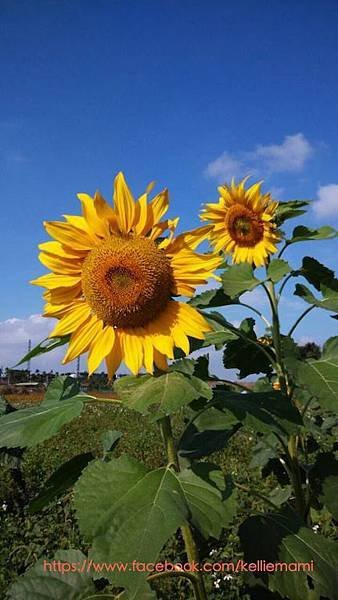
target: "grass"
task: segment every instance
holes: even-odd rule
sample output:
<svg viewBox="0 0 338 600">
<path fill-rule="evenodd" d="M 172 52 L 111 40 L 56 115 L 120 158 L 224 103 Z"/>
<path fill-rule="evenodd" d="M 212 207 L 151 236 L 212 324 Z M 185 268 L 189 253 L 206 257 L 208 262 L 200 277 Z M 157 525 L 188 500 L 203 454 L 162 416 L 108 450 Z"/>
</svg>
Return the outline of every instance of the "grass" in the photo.
<svg viewBox="0 0 338 600">
<path fill-rule="evenodd" d="M 13 470 L 8 466 L 3 469 L 0 478 L 0 499 L 7 507 L 0 520 L 0 597 L 4 597 L 8 585 L 40 557 L 51 558 L 57 549 L 78 548 L 87 550 L 78 530 L 72 506 L 72 492 L 68 493 L 62 498 L 53 502 L 39 514 L 31 515 L 27 512 L 27 504 L 41 489 L 45 480 L 63 463 L 79 453 L 91 451 L 98 457 L 102 454 L 100 438 L 103 432 L 114 429 L 122 432 L 123 436 L 114 452 L 115 456 L 126 453 L 145 463 L 150 468 L 155 468 L 166 462 L 158 426 L 123 407 L 114 407 L 98 403 L 88 405 L 81 416 L 64 426 L 58 435 L 38 446 L 24 452 L 21 465 L 22 478 L 18 480 Z M 258 470 L 251 470 L 249 466 L 255 441 L 254 436 L 238 432 L 226 449 L 213 455 L 209 460 L 219 465 L 225 474 L 231 474 L 236 481 L 261 493 L 267 493 L 275 483 L 272 477 L 262 480 Z M 262 499 L 240 491 L 239 498 L 239 511 L 234 523 L 225 531 L 220 541 L 212 540 L 202 544 L 202 559 L 215 562 L 219 560 L 236 560 L 241 554 L 236 528 L 246 516 L 263 507 Z M 206 580 L 209 598 L 234 600 L 250 598 L 245 594 L 244 583 L 239 574 L 229 581 L 208 573 Z M 159 598 L 187 600 L 192 597 L 186 583 L 178 578 L 171 582 L 167 577 L 165 583 L 157 587 Z M 174 561 L 185 560 L 182 541 L 179 534 L 164 547 L 161 558 Z M 183 417 L 174 417 L 173 422 L 174 435 L 178 437 L 183 428 Z M 19 400 L 22 407 L 27 401 L 23 395 Z M 38 402 L 37 398 L 30 395 L 29 401 Z"/>
</svg>

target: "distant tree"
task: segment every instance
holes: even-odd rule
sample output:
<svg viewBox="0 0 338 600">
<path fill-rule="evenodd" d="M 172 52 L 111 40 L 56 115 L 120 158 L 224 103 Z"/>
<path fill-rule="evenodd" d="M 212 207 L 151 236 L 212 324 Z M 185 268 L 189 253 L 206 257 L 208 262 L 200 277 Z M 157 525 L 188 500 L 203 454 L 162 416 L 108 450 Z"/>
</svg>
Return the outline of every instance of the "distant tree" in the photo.
<svg viewBox="0 0 338 600">
<path fill-rule="evenodd" d="M 309 358 L 318 359 L 321 357 L 321 349 L 319 345 L 318 345 L 314 342 L 309 342 L 304 345 L 298 347 L 300 352 L 301 358 L 306 359 L 311 359 Z"/>
</svg>

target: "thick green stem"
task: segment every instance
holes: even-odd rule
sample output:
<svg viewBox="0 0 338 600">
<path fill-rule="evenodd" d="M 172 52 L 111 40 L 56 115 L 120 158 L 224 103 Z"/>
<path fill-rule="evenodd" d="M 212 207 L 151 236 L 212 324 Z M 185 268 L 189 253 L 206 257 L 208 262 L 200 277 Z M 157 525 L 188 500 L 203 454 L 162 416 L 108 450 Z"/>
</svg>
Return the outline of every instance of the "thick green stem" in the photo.
<svg viewBox="0 0 338 600">
<path fill-rule="evenodd" d="M 166 416 L 159 421 L 162 435 L 166 450 L 168 462 L 168 467 L 174 469 L 177 473 L 180 470 L 178 458 L 173 437 L 170 417 Z M 190 526 L 187 523 L 181 526 L 181 530 L 187 556 L 189 563 L 199 563 L 199 555 L 196 543 L 193 536 Z M 207 597 L 202 574 L 201 572 L 196 572 L 195 578 L 191 580 L 193 587 L 196 600 L 207 600 Z"/>
<path fill-rule="evenodd" d="M 302 484 L 301 473 L 298 458 L 298 435 L 294 435 L 290 437 L 288 445 L 289 454 L 291 462 L 291 469 L 292 481 L 291 481 L 295 494 L 296 510 L 305 521 L 306 515 L 306 503 Z"/>
<path fill-rule="evenodd" d="M 167 416 L 162 418 L 159 422 L 162 436 L 165 446 L 168 462 L 168 466 L 173 467 L 178 473 L 179 469 L 179 465 L 178 458 L 175 446 L 173 437 L 171 424 L 170 417 Z"/>
<path fill-rule="evenodd" d="M 289 387 L 287 374 L 284 363 L 281 338 L 279 317 L 278 308 L 278 301 L 276 296 L 274 283 L 270 281 L 267 286 L 263 285 L 268 295 L 272 311 L 272 320 L 273 326 L 272 331 L 273 339 L 276 355 L 277 371 L 280 387 L 285 396 L 291 399 L 291 392 Z M 286 453 L 289 465 L 289 474 L 294 491 L 297 511 L 302 518 L 305 518 L 306 506 L 302 484 L 301 473 L 298 458 L 298 435 L 292 435 L 289 440 L 288 444 L 286 448 Z"/>
<path fill-rule="evenodd" d="M 267 293 L 270 302 L 272 313 L 272 333 L 276 357 L 277 374 L 279 381 L 281 389 L 286 396 L 288 395 L 287 379 L 286 377 L 283 359 L 279 317 L 278 310 L 278 302 L 276 296 L 274 283 L 271 281 L 266 285 L 268 286 L 263 285 L 263 286 Z"/>
</svg>

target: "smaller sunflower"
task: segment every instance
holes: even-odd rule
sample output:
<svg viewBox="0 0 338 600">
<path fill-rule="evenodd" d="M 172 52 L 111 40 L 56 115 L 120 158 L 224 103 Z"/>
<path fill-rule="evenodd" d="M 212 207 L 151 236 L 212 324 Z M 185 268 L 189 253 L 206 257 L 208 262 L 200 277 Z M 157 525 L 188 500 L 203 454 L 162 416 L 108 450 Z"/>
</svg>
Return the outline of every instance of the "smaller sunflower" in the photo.
<svg viewBox="0 0 338 600">
<path fill-rule="evenodd" d="M 258 267 L 263 266 L 267 261 L 269 255 L 277 251 L 276 245 L 280 240 L 280 235 L 276 230 L 274 219 L 278 203 L 272 200 L 270 193 L 262 194 L 261 189 L 262 182 L 258 182 L 245 189 L 245 184 L 248 178 L 246 177 L 236 185 L 234 178 L 230 185 L 225 184 L 218 188 L 220 195 L 219 202 L 206 204 L 200 216 L 201 220 L 211 222 L 212 226 L 209 236 L 215 251 L 223 251 L 232 254 L 234 263 L 248 262 Z"/>
</svg>

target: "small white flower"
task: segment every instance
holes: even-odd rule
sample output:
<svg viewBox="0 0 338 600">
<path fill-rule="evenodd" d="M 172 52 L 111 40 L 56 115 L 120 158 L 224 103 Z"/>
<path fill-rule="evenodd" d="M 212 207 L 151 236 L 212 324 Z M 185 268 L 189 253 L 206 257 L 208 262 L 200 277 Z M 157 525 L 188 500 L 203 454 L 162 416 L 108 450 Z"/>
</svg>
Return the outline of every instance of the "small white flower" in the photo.
<svg viewBox="0 0 338 600">
<path fill-rule="evenodd" d="M 233 576 L 229 574 L 226 574 L 223 578 L 223 580 L 229 580 L 233 579 Z"/>
<path fill-rule="evenodd" d="M 7 509 L 7 503 L 4 501 L 2 505 L 2 508 L 5 512 Z"/>
<path fill-rule="evenodd" d="M 209 556 L 212 556 L 217 553 L 217 550 L 216 549 L 212 549 L 209 553 Z"/>
<path fill-rule="evenodd" d="M 221 578 L 220 580 L 218 577 L 214 583 L 214 587 L 217 589 L 221 588 L 220 587 Z"/>
<path fill-rule="evenodd" d="M 320 528 L 321 527 L 317 524 L 318 525 L 314 525 L 312 528 L 314 532 L 314 533 L 318 533 L 318 532 Z"/>
</svg>

